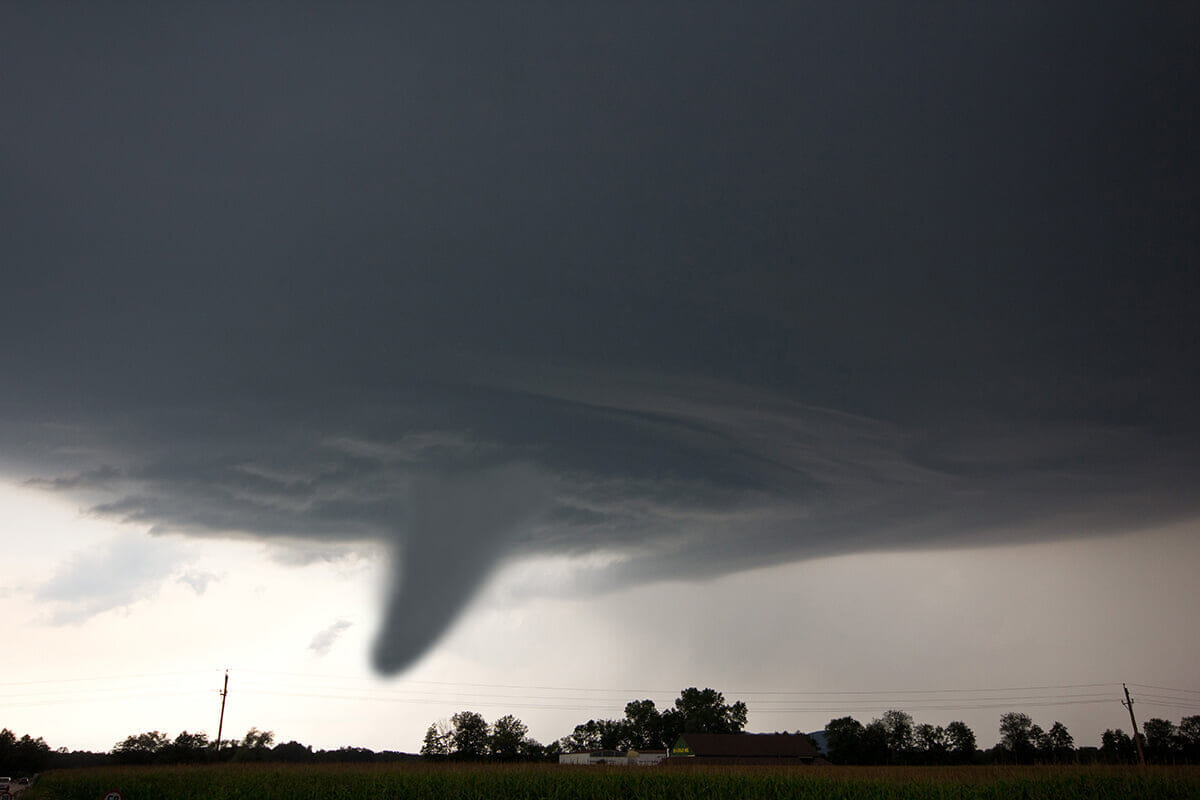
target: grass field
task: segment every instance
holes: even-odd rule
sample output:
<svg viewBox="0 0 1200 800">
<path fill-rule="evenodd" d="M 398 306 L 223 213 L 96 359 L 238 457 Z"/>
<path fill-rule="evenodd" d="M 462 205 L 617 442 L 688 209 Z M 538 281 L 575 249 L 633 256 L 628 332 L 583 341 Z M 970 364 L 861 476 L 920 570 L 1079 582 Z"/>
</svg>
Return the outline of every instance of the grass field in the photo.
<svg viewBox="0 0 1200 800">
<path fill-rule="evenodd" d="M 192 767 L 119 767 L 57 771 L 44 774 L 21 800 L 102 800 L 107 790 L 118 789 L 125 800 L 388 800 L 392 798 L 466 799 L 692 800 L 719 798 L 799 798 L 817 800 L 864 800 L 871 798 L 962 800 L 984 799 L 1063 800 L 1102 798 L 1106 800 L 1200 799 L 1200 767 L 931 767 L 609 767 L 542 765 L 228 765 Z"/>
</svg>

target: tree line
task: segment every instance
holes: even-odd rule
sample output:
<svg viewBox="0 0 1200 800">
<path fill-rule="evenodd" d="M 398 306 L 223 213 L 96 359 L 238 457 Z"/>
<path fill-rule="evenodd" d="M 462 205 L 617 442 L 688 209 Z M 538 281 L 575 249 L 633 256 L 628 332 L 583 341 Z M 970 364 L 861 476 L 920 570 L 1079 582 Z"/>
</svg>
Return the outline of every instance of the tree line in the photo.
<svg viewBox="0 0 1200 800">
<path fill-rule="evenodd" d="M 575 726 L 571 733 L 545 746 L 528 736 L 528 727 L 514 715 L 504 715 L 490 723 L 474 711 L 464 711 L 428 726 L 419 756 L 431 760 L 555 761 L 562 752 L 595 750 L 668 749 L 682 733 L 743 733 L 749 712 L 744 701 L 728 703 L 720 691 L 692 687 L 682 690 L 672 706 L 661 710 L 649 699 L 629 701 L 620 719 L 590 719 Z M 849 716 L 832 719 L 823 729 L 825 756 L 835 764 L 897 764 L 930 765 L 1005 763 L 1134 763 L 1137 759 L 1136 742 L 1120 728 L 1104 730 L 1099 747 L 1077 747 L 1065 725 L 1056 720 L 1045 729 L 1025 713 L 1011 712 L 1001 715 L 998 744 L 986 751 L 978 748 L 974 731 L 961 720 L 944 725 L 918 724 L 906 711 L 892 709 L 865 725 Z M 273 732 L 252 727 L 241 739 L 223 740 L 218 749 L 205 733 L 183 731 L 173 738 L 157 730 L 128 736 L 107 752 L 52 750 L 45 740 L 0 729 L 0 774 L 29 775 L 48 769 L 109 764 L 165 764 L 261 761 L 296 763 L 364 763 L 397 761 L 416 758 L 413 754 L 349 747 L 321 751 L 295 741 L 275 745 Z M 1183 717 L 1178 724 L 1154 717 L 1143 723 L 1141 737 L 1146 759 L 1152 763 L 1200 763 L 1200 715 Z"/>
<path fill-rule="evenodd" d="M 850 716 L 833 719 L 824 728 L 824 754 L 834 764 L 890 765 L 1019 764 L 1048 763 L 1133 763 L 1137 759 L 1135 742 L 1119 728 L 1104 731 L 1100 747 L 1077 746 L 1066 725 L 1056 720 L 1045 729 L 1025 713 L 1011 712 L 1001 715 L 998 744 L 988 750 L 979 749 L 974 731 L 964 721 L 953 721 L 944 726 L 916 722 L 909 713 L 893 708 L 865 725 Z M 720 691 L 692 688 L 684 689 L 672 707 L 660 711 L 650 699 L 627 702 L 623 719 L 595 719 L 576 725 L 572 733 L 546 746 L 528 737 L 525 723 L 509 714 L 490 724 L 477 712 L 464 711 L 428 727 L 420 754 L 429 759 L 482 760 L 552 760 L 565 751 L 666 749 L 683 733 L 741 733 L 748 717 L 745 702 L 727 703 Z M 1144 722 L 1142 738 L 1147 759 L 1153 763 L 1200 763 L 1200 715 L 1182 718 L 1178 725 L 1157 717 Z"/>
<path fill-rule="evenodd" d="M 366 748 L 344 747 L 333 750 L 317 750 L 294 741 L 274 745 L 274 733 L 253 727 L 240 739 L 222 740 L 219 750 L 204 732 L 192 733 L 185 730 L 173 738 L 161 731 L 151 731 L 130 735 L 106 752 L 54 750 L 40 737 L 35 739 L 26 734 L 19 738 L 9 729 L 0 730 L 0 774 L 26 776 L 50 769 L 111 765 L 152 765 L 246 762 L 331 763 L 362 763 L 399 761 L 418 758 L 411 754 L 392 751 L 375 752 Z"/>
<path fill-rule="evenodd" d="M 1136 744 L 1121 728 L 1105 730 L 1099 747 L 1076 747 L 1073 737 L 1063 723 L 1055 721 L 1045 730 L 1026 713 L 1012 712 L 1002 714 L 999 727 L 1000 741 L 990 750 L 978 750 L 974 732 L 963 722 L 957 721 L 941 726 L 914 723 L 912 716 L 902 710 L 890 710 L 866 725 L 849 716 L 831 720 L 824 729 L 828 759 L 837 764 L 907 764 L 911 765 L 1077 763 L 1133 763 L 1137 761 Z M 1160 717 L 1147 720 L 1143 727 L 1142 739 L 1147 760 L 1153 763 L 1200 763 L 1200 715 L 1182 718 L 1178 726 Z"/>
<path fill-rule="evenodd" d="M 511 715 L 502 716 L 490 725 L 476 712 L 460 711 L 449 719 L 433 723 L 427 730 L 420 753 L 423 757 L 434 759 L 473 760 L 556 760 L 560 753 L 587 750 L 629 750 L 664 749 L 674 742 L 681 733 L 741 733 L 745 727 L 748 712 L 745 702 L 726 703 L 723 694 L 713 689 L 691 687 L 682 690 L 672 707 L 660 711 L 651 699 L 627 702 L 624 718 L 616 719 L 593 719 L 575 726 L 571 734 L 545 746 L 527 736 L 527 725 Z"/>
<path fill-rule="evenodd" d="M 26 733 L 18 739 L 14 732 L 6 728 L 0 731 L 0 772 L 6 775 L 30 775 L 41 770 L 47 762 L 50 746 L 40 737 L 35 739 Z"/>
</svg>

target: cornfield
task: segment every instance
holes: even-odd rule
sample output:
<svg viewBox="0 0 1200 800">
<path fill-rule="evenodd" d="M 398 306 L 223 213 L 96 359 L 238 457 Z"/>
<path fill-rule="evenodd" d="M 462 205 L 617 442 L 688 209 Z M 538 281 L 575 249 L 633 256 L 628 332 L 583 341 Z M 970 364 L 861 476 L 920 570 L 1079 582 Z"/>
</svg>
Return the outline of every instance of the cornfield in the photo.
<svg viewBox="0 0 1200 800">
<path fill-rule="evenodd" d="M 872 800 L 879 798 L 930 800 L 1084 799 L 1195 800 L 1200 797 L 1200 767 L 933 767 L 612 767 L 541 765 L 275 765 L 120 767 L 55 771 L 43 775 L 21 800 L 101 800 L 109 790 L 119 790 L 125 800 L 406 800 L 551 800 L 711 800 L 715 798 L 785 798 L 801 800 Z"/>
</svg>

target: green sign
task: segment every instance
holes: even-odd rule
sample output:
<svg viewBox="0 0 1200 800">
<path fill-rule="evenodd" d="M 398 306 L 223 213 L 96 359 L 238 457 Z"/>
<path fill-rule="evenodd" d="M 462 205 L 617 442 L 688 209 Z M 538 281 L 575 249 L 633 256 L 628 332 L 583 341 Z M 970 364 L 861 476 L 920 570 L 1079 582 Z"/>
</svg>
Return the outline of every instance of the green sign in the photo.
<svg viewBox="0 0 1200 800">
<path fill-rule="evenodd" d="M 694 754 L 688 746 L 683 737 L 681 736 L 671 749 L 670 754 L 672 756 L 694 756 Z"/>
</svg>

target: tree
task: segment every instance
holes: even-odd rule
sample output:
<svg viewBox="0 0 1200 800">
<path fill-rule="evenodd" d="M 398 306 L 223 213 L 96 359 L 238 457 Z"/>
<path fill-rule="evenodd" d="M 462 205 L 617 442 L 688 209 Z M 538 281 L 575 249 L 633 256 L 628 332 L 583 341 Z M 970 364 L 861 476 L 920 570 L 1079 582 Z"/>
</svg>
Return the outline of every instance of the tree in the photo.
<svg viewBox="0 0 1200 800">
<path fill-rule="evenodd" d="M 1152 718 L 1145 721 L 1142 727 L 1145 749 L 1147 758 L 1157 763 L 1166 763 L 1172 759 L 1177 732 L 1174 724 L 1167 720 L 1159 718 Z"/>
<path fill-rule="evenodd" d="M 311 747 L 302 744 L 294 740 L 277 745 L 271 750 L 271 760 L 287 763 L 313 763 L 316 759 Z"/>
<path fill-rule="evenodd" d="M 1018 763 L 1029 763 L 1034 755 L 1033 724 L 1029 716 L 1023 713 L 1010 712 L 1002 715 L 1000 724 L 1001 746 L 1012 759 Z"/>
<path fill-rule="evenodd" d="M 890 753 L 888 742 L 888 731 L 882 720 L 876 719 L 864 727 L 863 734 L 862 764 L 885 764 L 889 762 Z"/>
<path fill-rule="evenodd" d="M 246 733 L 242 739 L 241 746 L 245 748 L 257 750 L 263 750 L 269 748 L 273 743 L 274 739 L 274 735 L 272 731 L 260 731 L 255 727 L 251 727 Z"/>
<path fill-rule="evenodd" d="M 492 726 L 489 742 L 489 749 L 491 757 L 503 760 L 515 760 L 521 756 L 528 729 L 524 723 L 513 715 L 505 715 L 495 721 Z"/>
<path fill-rule="evenodd" d="M 1052 760 L 1057 763 L 1074 761 L 1074 741 L 1066 726 L 1059 721 L 1055 721 L 1046 735 L 1048 750 Z"/>
<path fill-rule="evenodd" d="M 15 752 L 15 747 L 17 738 L 13 731 L 6 728 L 0 730 L 0 765 L 5 765 L 9 764 Z"/>
<path fill-rule="evenodd" d="M 902 763 L 907 760 L 914 746 L 914 739 L 913 718 L 906 712 L 894 709 L 885 712 L 879 720 L 882 724 L 886 732 L 889 755 L 889 763 Z"/>
<path fill-rule="evenodd" d="M 664 740 L 663 719 L 652 700 L 647 700 L 631 701 L 625 707 L 625 721 L 626 735 L 629 745 L 634 749 L 661 749 L 668 745 Z"/>
<path fill-rule="evenodd" d="M 563 749 L 567 751 L 606 750 L 615 750 L 624 749 L 627 737 L 627 729 L 623 720 L 591 720 L 576 726 L 572 734 L 562 740 Z"/>
<path fill-rule="evenodd" d="M 1106 729 L 1102 735 L 1101 757 L 1108 763 L 1132 763 L 1135 757 L 1135 746 L 1130 736 L 1119 728 L 1117 729 Z"/>
<path fill-rule="evenodd" d="M 972 730 L 963 721 L 953 721 L 947 725 L 946 730 L 947 742 L 952 759 L 957 763 L 969 763 L 975 760 L 976 744 L 976 739 Z"/>
<path fill-rule="evenodd" d="M 33 773 L 42 771 L 48 763 L 50 758 L 50 748 L 42 737 L 33 738 L 26 733 L 12 745 L 8 762 L 17 772 Z"/>
<path fill-rule="evenodd" d="M 452 753 L 456 758 L 471 760 L 481 759 L 487 754 L 489 742 L 489 726 L 483 717 L 475 712 L 463 711 L 455 714 L 451 719 L 453 730 L 451 735 Z"/>
<path fill-rule="evenodd" d="M 600 730 L 597 721 L 590 720 L 587 722 L 576 725 L 571 734 L 559 740 L 561 748 L 564 752 L 578 752 L 602 749 L 601 744 Z"/>
<path fill-rule="evenodd" d="M 271 747 L 274 741 L 274 733 L 270 731 L 261 731 L 256 727 L 251 727 L 245 734 L 240 742 L 235 742 L 232 747 L 233 752 L 231 757 L 232 761 L 266 761 L 269 755 Z"/>
<path fill-rule="evenodd" d="M 190 733 L 185 730 L 179 733 L 172 743 L 163 751 L 169 755 L 169 760 L 174 763 L 195 763 L 207 760 L 210 743 L 206 734 L 202 732 L 198 733 Z"/>
<path fill-rule="evenodd" d="M 1177 735 L 1178 749 L 1189 763 L 1200 760 L 1200 715 L 1193 715 L 1182 718 L 1177 729 Z"/>
<path fill-rule="evenodd" d="M 443 758 L 451 754 L 453 731 L 443 720 L 430 725 L 426 732 L 420 754 L 427 758 Z"/>
<path fill-rule="evenodd" d="M 1048 735 L 1038 724 L 1035 723 L 1030 726 L 1030 740 L 1037 760 L 1041 762 L 1049 762 L 1053 760 L 1053 756 L 1052 749 Z"/>
<path fill-rule="evenodd" d="M 929 764 L 942 764 L 948 761 L 949 751 L 949 742 L 946 729 L 940 726 L 924 723 L 917 726 L 914 731 L 915 748 L 919 753 L 923 762 Z"/>
<path fill-rule="evenodd" d="M 156 760 L 157 755 L 170 745 L 170 740 L 165 733 L 158 731 L 150 731 L 141 734 L 131 735 L 114 747 L 112 752 L 117 761 L 124 764 L 149 764 Z"/>
<path fill-rule="evenodd" d="M 532 759 L 542 760 L 557 763 L 559 757 L 563 752 L 560 741 L 552 742 L 546 745 L 540 745 L 536 741 L 532 741 L 527 747 L 528 756 Z"/>
<path fill-rule="evenodd" d="M 825 727 L 827 755 L 833 763 L 841 765 L 865 763 L 864 726 L 854 718 L 848 716 L 840 718 L 832 719 Z"/>
<path fill-rule="evenodd" d="M 727 705 L 721 692 L 708 688 L 702 690 L 692 687 L 682 690 L 680 696 L 675 700 L 674 707 L 663 714 L 664 740 L 669 747 L 683 733 L 711 733 L 728 734 L 743 732 L 747 719 L 747 708 L 745 702 L 739 701 Z"/>
</svg>

